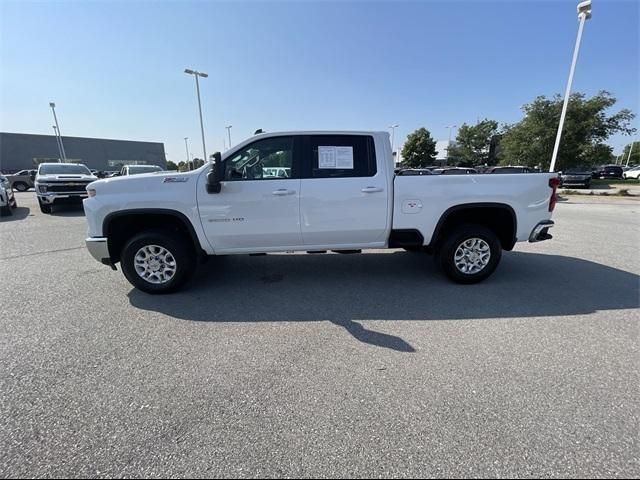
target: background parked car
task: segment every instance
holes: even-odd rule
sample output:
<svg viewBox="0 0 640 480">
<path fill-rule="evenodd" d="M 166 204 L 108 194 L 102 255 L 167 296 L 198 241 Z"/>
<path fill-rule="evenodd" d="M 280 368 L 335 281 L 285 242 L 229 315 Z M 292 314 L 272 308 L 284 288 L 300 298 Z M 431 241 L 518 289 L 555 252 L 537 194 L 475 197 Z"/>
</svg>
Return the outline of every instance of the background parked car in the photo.
<svg viewBox="0 0 640 480">
<path fill-rule="evenodd" d="M 426 168 L 421 169 L 417 168 L 410 168 L 406 169 L 400 169 L 396 171 L 396 174 L 402 176 L 407 176 L 414 175 L 412 176 L 427 175 L 433 175 L 432 171 Z"/>
<path fill-rule="evenodd" d="M 626 179 L 634 179 L 639 180 L 640 178 L 640 167 L 635 167 L 623 172 L 623 178 Z"/>
<path fill-rule="evenodd" d="M 119 176 L 124 176 L 140 174 L 146 173 L 150 173 L 164 171 L 161 167 L 154 165 L 129 165 L 122 167 Z"/>
<path fill-rule="evenodd" d="M 596 169 L 593 175 L 593 178 L 616 179 L 623 179 L 623 169 L 621 166 L 613 165 L 607 165 Z"/>
<path fill-rule="evenodd" d="M 433 174 L 450 175 L 457 175 L 474 174 L 478 174 L 477 170 L 473 168 L 461 167 L 443 167 L 445 168 L 440 168 L 433 170 Z"/>
<path fill-rule="evenodd" d="M 492 174 L 505 174 L 526 173 L 535 173 L 536 170 L 530 167 L 524 166 L 497 166 L 489 169 L 487 173 Z"/>
<path fill-rule="evenodd" d="M 0 173 L 0 216 L 7 216 L 12 214 L 11 209 L 17 207 L 17 203 L 9 180 L 5 176 Z"/>
<path fill-rule="evenodd" d="M 560 175 L 561 186 L 565 186 L 569 185 L 574 186 L 581 186 L 585 188 L 590 188 L 591 184 L 592 177 L 592 173 L 588 169 L 582 168 L 575 168 L 573 169 L 569 169 L 565 172 L 561 172 Z"/>
<path fill-rule="evenodd" d="M 33 179 L 36 173 L 36 169 L 32 170 L 22 170 L 14 174 L 10 175 L 6 175 L 6 177 L 10 183 L 11 187 L 15 190 L 22 192 L 26 191 L 30 188 L 34 188 L 34 184 Z"/>
</svg>

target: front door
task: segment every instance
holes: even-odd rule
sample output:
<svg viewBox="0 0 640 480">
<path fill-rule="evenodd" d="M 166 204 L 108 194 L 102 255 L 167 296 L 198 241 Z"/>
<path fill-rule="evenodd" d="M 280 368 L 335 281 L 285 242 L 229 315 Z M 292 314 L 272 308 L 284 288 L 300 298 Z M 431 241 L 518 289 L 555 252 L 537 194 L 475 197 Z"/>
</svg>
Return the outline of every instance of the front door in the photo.
<svg viewBox="0 0 640 480">
<path fill-rule="evenodd" d="M 201 175 L 198 187 L 198 208 L 206 235 L 216 253 L 249 252 L 285 249 L 302 245 L 300 225 L 300 180 L 294 160 L 294 136 L 279 136 L 260 139 L 239 149 L 224 160 L 225 175 L 220 194 L 210 194 L 206 193 L 206 175 Z"/>
</svg>

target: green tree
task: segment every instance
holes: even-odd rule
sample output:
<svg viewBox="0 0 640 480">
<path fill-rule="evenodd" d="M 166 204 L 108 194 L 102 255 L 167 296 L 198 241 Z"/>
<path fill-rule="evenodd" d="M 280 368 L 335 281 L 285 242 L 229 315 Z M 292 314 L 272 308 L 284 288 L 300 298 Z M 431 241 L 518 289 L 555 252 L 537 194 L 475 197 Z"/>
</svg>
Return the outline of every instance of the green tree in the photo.
<svg viewBox="0 0 640 480">
<path fill-rule="evenodd" d="M 636 129 L 631 127 L 630 122 L 636 117 L 630 110 L 624 109 L 608 116 L 607 111 L 618 101 L 608 92 L 602 91 L 588 100 L 584 94 L 574 93 L 570 98 L 556 165 L 557 169 L 561 170 L 577 166 L 586 166 L 608 162 L 612 150 L 604 142 L 612 135 L 616 133 L 632 134 Z M 501 164 L 516 164 L 548 168 L 551 160 L 563 99 L 558 94 L 551 99 L 539 95 L 532 103 L 523 106 L 524 118 L 519 122 L 506 128 L 501 140 Z"/>
<path fill-rule="evenodd" d="M 436 143 L 427 129 L 423 128 L 419 128 L 408 136 L 402 150 L 403 165 L 414 168 L 424 167 L 432 164 L 437 153 L 436 148 Z"/>
<path fill-rule="evenodd" d="M 178 165 L 176 164 L 172 161 L 167 160 L 166 165 L 167 170 L 176 171 L 178 170 Z"/>
<path fill-rule="evenodd" d="M 455 144 L 450 146 L 448 154 L 448 163 L 471 167 L 486 164 L 491 165 L 495 165 L 496 161 L 495 154 L 495 142 L 498 137 L 498 122 L 491 120 L 485 119 L 473 125 L 469 125 L 465 123 L 459 129 Z M 494 144 L 492 149 L 492 140 Z"/>
<path fill-rule="evenodd" d="M 623 151 L 621 159 L 622 164 L 625 165 L 627 164 L 627 159 L 629 158 L 628 165 L 636 165 L 640 164 L 640 141 L 636 141 L 626 145 Z M 633 150 L 632 148 L 630 159 L 629 156 L 629 150 L 633 144 Z"/>
</svg>

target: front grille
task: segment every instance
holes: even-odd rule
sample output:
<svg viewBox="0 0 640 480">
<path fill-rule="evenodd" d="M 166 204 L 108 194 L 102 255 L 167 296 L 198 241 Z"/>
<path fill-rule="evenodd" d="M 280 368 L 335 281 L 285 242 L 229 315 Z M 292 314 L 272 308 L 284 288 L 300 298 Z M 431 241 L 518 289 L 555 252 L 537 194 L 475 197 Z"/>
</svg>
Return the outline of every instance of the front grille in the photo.
<svg viewBox="0 0 640 480">
<path fill-rule="evenodd" d="M 86 192 L 86 186 L 91 182 L 75 182 L 72 184 L 51 184 L 47 185 L 47 192 L 55 192 L 59 193 L 68 192 Z"/>
</svg>

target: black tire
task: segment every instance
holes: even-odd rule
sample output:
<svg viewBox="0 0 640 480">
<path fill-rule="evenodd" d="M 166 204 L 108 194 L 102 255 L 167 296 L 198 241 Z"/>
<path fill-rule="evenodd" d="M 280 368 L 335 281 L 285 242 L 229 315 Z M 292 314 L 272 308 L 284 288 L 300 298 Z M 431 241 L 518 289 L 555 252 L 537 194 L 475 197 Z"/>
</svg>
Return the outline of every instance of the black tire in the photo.
<svg viewBox="0 0 640 480">
<path fill-rule="evenodd" d="M 126 242 L 120 257 L 122 271 L 129 282 L 139 290 L 152 294 L 160 294 L 178 291 L 190 279 L 196 268 L 196 260 L 193 247 L 185 237 L 173 232 L 159 229 L 160 230 L 150 230 L 137 234 Z M 148 246 L 158 246 L 164 248 L 173 257 L 175 264 L 175 271 L 172 277 L 164 283 L 154 283 L 145 279 L 135 270 L 135 257 L 139 250 Z"/>
<path fill-rule="evenodd" d="M 449 231 L 441 243 L 436 255 L 436 261 L 450 279 L 458 283 L 465 284 L 472 284 L 480 282 L 490 276 L 496 269 L 501 259 L 502 249 L 500 241 L 495 233 L 491 230 L 481 225 L 469 224 L 462 224 Z M 481 239 L 489 248 L 490 256 L 486 265 L 478 271 L 474 273 L 465 273 L 456 266 L 455 254 L 459 247 L 466 241 L 472 239 Z"/>
<path fill-rule="evenodd" d="M 41 212 L 45 214 L 51 214 L 52 212 L 52 206 L 51 204 L 47 204 L 43 203 L 38 197 L 38 201 L 40 208 Z"/>
<path fill-rule="evenodd" d="M 2 217 L 11 216 L 13 213 L 9 205 L 4 206 L 0 207 L 0 217 Z"/>
<path fill-rule="evenodd" d="M 12 186 L 12 188 L 20 192 L 26 192 L 29 188 L 28 184 L 27 184 L 23 182 L 15 182 Z"/>
<path fill-rule="evenodd" d="M 591 186 L 591 182 L 589 181 L 585 183 L 584 188 L 589 189 Z"/>
</svg>

